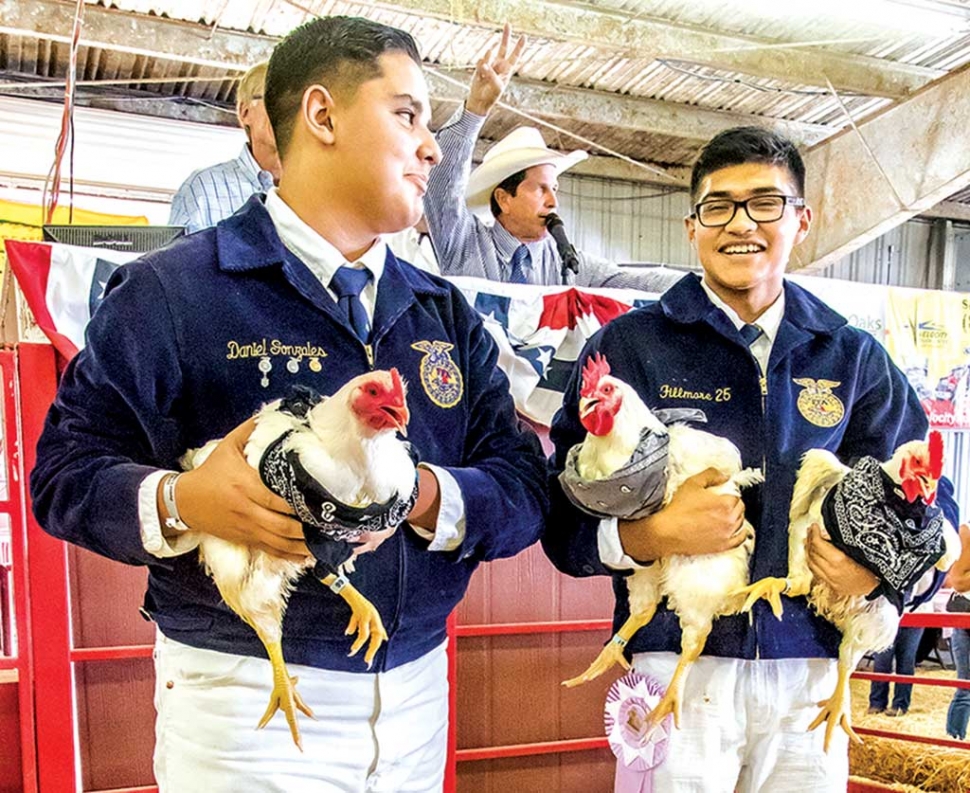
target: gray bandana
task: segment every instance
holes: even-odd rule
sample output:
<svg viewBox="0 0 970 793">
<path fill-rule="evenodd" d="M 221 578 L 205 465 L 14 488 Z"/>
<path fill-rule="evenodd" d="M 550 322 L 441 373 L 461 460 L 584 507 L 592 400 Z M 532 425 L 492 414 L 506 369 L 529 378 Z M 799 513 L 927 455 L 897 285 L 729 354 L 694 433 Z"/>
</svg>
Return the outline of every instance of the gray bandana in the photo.
<svg viewBox="0 0 970 793">
<path fill-rule="evenodd" d="M 580 445 L 573 446 L 568 452 L 565 467 L 559 478 L 563 491 L 576 507 L 596 517 L 614 517 L 627 520 L 641 518 L 654 512 L 662 505 L 667 481 L 667 462 L 669 435 L 644 428 L 637 447 L 628 462 L 608 477 L 598 480 L 584 480 L 578 472 L 577 463 Z M 653 410 L 654 415 L 666 425 L 681 421 L 707 422 L 702 410 L 687 408 Z"/>
</svg>

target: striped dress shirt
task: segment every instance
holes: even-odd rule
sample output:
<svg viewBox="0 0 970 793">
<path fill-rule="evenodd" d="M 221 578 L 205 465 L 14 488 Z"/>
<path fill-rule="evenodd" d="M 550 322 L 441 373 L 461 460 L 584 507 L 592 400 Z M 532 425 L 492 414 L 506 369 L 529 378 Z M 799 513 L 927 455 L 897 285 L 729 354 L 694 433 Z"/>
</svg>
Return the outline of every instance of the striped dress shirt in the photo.
<svg viewBox="0 0 970 793">
<path fill-rule="evenodd" d="M 231 215 L 238 209 L 255 193 L 265 193 L 274 185 L 271 172 L 260 169 L 248 146 L 244 145 L 241 154 L 235 159 L 193 172 L 180 187 L 172 201 L 169 220 L 170 225 L 185 226 L 190 233 L 213 226 L 219 221 Z"/>
</svg>

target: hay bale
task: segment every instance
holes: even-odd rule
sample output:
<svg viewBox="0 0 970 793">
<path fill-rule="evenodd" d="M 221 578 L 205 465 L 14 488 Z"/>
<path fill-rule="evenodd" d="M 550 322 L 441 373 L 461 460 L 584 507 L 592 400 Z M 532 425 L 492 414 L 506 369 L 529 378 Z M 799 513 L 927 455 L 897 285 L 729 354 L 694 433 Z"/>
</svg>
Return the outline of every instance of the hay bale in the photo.
<svg viewBox="0 0 970 793">
<path fill-rule="evenodd" d="M 962 793 L 970 790 L 970 742 L 965 750 L 908 741 L 864 736 L 864 745 L 850 745 L 849 762 L 851 774 L 884 784 L 900 785 L 899 790 L 939 793 Z M 852 680 L 853 725 L 889 731 L 946 739 L 945 724 L 947 708 L 954 690 L 949 688 L 914 686 L 911 709 L 904 718 L 892 718 L 879 714 L 867 715 L 869 681 Z M 955 678 L 953 671 L 926 671 L 919 669 L 916 674 L 921 676 Z"/>
<path fill-rule="evenodd" d="M 867 736 L 862 746 L 850 746 L 850 767 L 853 774 L 880 782 L 904 784 L 903 790 L 915 789 L 927 793 L 956 793 L 970 789 L 970 764 L 967 751 Z"/>
</svg>

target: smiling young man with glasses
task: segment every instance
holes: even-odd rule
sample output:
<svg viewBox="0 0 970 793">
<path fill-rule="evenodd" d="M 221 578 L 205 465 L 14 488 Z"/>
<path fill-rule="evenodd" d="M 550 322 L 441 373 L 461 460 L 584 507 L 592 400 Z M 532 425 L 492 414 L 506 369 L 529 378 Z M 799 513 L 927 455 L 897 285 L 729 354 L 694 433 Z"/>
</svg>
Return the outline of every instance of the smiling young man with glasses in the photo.
<svg viewBox="0 0 970 793">
<path fill-rule="evenodd" d="M 708 420 L 702 428 L 732 440 L 741 451 L 744 466 L 764 469 L 765 483 L 744 491 L 744 514 L 757 531 L 750 580 L 786 575 L 788 566 L 788 514 L 794 480 L 802 455 L 810 448 L 827 448 L 849 463 L 866 454 L 884 460 L 904 441 L 925 437 L 928 423 L 915 394 L 879 344 L 809 293 L 783 278 L 792 250 L 809 234 L 813 213 L 804 200 L 805 167 L 792 142 L 764 128 L 744 127 L 725 131 L 706 144 L 693 168 L 687 234 L 703 266 L 703 277 L 687 276 L 651 305 L 617 318 L 595 336 L 580 356 L 552 430 L 557 468 L 563 469 L 567 451 L 586 436 L 577 416 L 581 370 L 593 352 L 604 354 L 614 375 L 630 384 L 652 409 L 700 408 Z M 805 598 L 785 598 L 783 620 L 777 620 L 763 600 L 749 614 L 719 618 L 686 684 L 680 730 L 673 730 L 666 760 L 655 771 L 655 789 L 703 793 L 761 791 L 845 791 L 848 773 L 846 735 L 838 731 L 827 755 L 823 750 L 824 730 L 806 731 L 833 687 L 840 634 L 810 610 Z M 625 577 L 631 569 L 671 554 L 697 555 L 723 551 L 744 542 L 738 500 L 709 490 L 723 480 L 712 469 L 687 481 L 664 509 L 640 520 L 597 519 L 577 510 L 554 484 L 552 515 L 542 544 L 558 568 L 571 575 L 612 575 L 617 600 L 613 626 L 618 629 L 629 613 Z M 635 669 L 667 684 L 673 674 L 681 639 L 677 616 L 662 605 L 649 623 L 625 647 Z M 809 543 L 809 566 L 840 593 L 863 595 L 875 589 L 878 579 L 812 530 Z M 944 509 L 956 526 L 954 506 L 941 490 Z"/>
</svg>

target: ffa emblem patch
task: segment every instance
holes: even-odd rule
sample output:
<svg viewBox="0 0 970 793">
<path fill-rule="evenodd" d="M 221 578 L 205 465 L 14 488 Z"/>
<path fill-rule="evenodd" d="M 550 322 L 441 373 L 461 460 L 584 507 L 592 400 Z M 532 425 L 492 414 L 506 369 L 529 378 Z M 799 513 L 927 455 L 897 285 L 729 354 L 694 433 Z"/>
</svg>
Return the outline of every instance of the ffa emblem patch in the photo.
<svg viewBox="0 0 970 793">
<path fill-rule="evenodd" d="M 459 403 L 463 394 L 463 381 L 461 373 L 449 353 L 454 345 L 443 341 L 425 341 L 413 343 L 412 348 L 425 354 L 420 363 L 420 377 L 423 388 L 433 403 L 443 408 L 451 408 Z"/>
<path fill-rule="evenodd" d="M 826 428 L 835 426 L 843 419 L 845 411 L 842 401 L 832 393 L 832 389 L 839 386 L 840 382 L 821 379 L 817 380 L 810 378 L 793 378 L 794 383 L 803 387 L 797 398 L 797 407 L 802 416 L 811 423 L 817 426 Z"/>
</svg>

